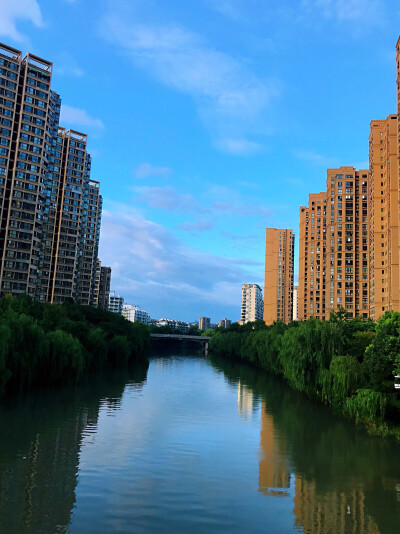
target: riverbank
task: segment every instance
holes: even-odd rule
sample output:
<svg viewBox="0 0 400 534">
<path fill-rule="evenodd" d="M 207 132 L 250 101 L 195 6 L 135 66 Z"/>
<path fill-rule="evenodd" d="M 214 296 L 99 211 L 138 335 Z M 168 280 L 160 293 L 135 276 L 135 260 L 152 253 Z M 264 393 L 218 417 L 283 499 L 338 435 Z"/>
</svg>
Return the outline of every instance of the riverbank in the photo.
<svg viewBox="0 0 400 534">
<path fill-rule="evenodd" d="M 394 375 L 400 374 L 400 313 L 388 312 L 375 324 L 370 320 L 346 319 L 343 312 L 332 314 L 330 321 L 310 320 L 286 325 L 280 322 L 268 327 L 261 321 L 240 326 L 236 324 L 229 329 L 215 332 L 209 343 L 210 350 L 229 358 L 241 359 L 282 376 L 290 386 L 323 403 L 356 422 L 365 425 L 371 434 L 400 439 L 400 404 L 397 392 L 394 388 Z"/>
<path fill-rule="evenodd" d="M 150 338 L 148 329 L 144 324 L 127 322 L 121 315 L 67 301 L 63 305 L 37 302 L 26 296 L 0 298 L 0 395 L 16 392 L 23 392 L 31 388 L 68 383 L 76 383 L 86 374 L 104 369 L 122 367 L 130 363 L 147 359 Z"/>
</svg>

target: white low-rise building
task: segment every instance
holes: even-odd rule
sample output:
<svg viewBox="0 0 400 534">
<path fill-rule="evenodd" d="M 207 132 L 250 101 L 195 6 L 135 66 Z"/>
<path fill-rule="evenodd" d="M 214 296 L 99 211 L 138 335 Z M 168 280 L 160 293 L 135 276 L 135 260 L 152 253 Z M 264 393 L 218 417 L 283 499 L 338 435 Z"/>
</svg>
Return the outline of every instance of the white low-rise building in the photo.
<svg viewBox="0 0 400 534">
<path fill-rule="evenodd" d="M 122 314 L 123 308 L 124 298 L 119 295 L 115 295 L 115 291 L 111 291 L 109 295 L 108 310 L 115 313 Z"/>
<path fill-rule="evenodd" d="M 149 314 L 144 310 L 137 306 L 127 304 L 123 306 L 122 315 L 128 320 L 132 322 L 140 322 L 149 325 L 151 322 L 151 318 Z"/>
<path fill-rule="evenodd" d="M 173 319 L 161 318 L 154 323 L 158 327 L 169 326 L 169 327 L 182 333 L 184 333 L 188 331 L 190 326 L 188 323 L 182 321 L 178 321 Z"/>
</svg>

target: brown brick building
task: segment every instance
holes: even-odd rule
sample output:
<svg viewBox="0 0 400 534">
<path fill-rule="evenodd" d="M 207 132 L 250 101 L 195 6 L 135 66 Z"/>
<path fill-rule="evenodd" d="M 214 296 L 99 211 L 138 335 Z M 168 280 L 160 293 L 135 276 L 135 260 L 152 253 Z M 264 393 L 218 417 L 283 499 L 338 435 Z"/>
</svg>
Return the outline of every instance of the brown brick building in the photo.
<svg viewBox="0 0 400 534">
<path fill-rule="evenodd" d="M 271 324 L 275 321 L 279 320 L 285 323 L 291 322 L 293 318 L 293 276 L 294 254 L 294 236 L 291 229 L 284 229 L 266 228 L 266 237 L 265 268 L 264 301 L 264 309 L 263 318 L 266 324 Z"/>
<path fill-rule="evenodd" d="M 370 173 L 368 183 L 368 193 L 370 209 L 369 214 L 369 277 L 370 289 L 369 314 L 375 321 L 388 310 L 400 310 L 399 291 L 399 183 L 397 116 L 392 114 L 384 120 L 375 120 L 371 122 L 369 145 Z"/>
<path fill-rule="evenodd" d="M 357 171 L 352 167 L 341 167 L 337 169 L 327 169 L 327 192 L 309 195 L 309 206 L 300 206 L 299 257 L 299 291 L 298 300 L 299 320 L 306 319 L 312 316 L 324 320 L 329 318 L 330 312 L 341 307 L 345 308 L 349 316 L 368 317 L 368 199 L 367 192 L 368 170 Z"/>
</svg>

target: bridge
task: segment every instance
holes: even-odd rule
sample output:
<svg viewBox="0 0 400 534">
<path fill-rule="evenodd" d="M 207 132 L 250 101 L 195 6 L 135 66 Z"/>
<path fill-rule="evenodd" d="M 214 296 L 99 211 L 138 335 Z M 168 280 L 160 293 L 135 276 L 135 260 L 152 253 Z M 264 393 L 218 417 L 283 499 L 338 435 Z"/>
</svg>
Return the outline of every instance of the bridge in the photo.
<svg viewBox="0 0 400 534">
<path fill-rule="evenodd" d="M 208 351 L 208 344 L 210 337 L 208 336 L 185 335 L 183 334 L 157 334 L 151 333 L 150 336 L 151 340 L 167 340 L 178 341 L 180 342 L 185 341 L 198 342 L 203 344 L 206 352 Z"/>
</svg>

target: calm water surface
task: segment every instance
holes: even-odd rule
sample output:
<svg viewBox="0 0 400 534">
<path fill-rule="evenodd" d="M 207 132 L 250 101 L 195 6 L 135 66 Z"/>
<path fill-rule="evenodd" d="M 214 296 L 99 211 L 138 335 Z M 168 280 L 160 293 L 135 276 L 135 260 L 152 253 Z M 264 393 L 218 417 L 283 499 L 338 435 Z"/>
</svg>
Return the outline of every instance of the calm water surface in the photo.
<svg viewBox="0 0 400 534">
<path fill-rule="evenodd" d="M 149 367 L 91 379 L 90 383 L 54 391 L 38 392 L 24 399 L 3 401 L 0 410 L 0 534 L 46 534 L 63 533 L 83 534 L 122 533 L 284 533 L 302 532 L 314 534 L 395 534 L 400 532 L 400 444 L 369 437 L 361 430 L 334 416 L 331 411 L 308 401 L 275 378 L 249 367 L 212 357 L 207 359 L 189 351 L 185 354 L 153 354 Z"/>
</svg>

